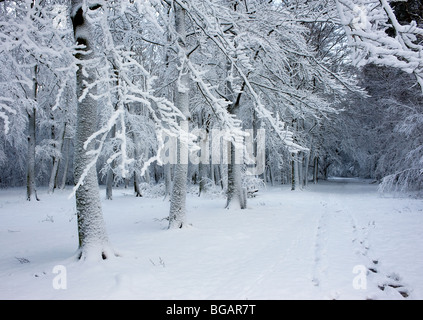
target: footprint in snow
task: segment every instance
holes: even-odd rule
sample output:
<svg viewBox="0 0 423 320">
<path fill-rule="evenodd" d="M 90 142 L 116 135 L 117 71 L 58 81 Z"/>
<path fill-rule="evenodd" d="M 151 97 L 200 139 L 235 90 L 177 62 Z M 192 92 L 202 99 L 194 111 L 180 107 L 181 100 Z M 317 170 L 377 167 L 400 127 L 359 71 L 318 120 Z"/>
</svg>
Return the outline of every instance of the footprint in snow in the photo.
<svg viewBox="0 0 423 320">
<path fill-rule="evenodd" d="M 378 287 L 381 291 L 385 291 L 385 289 L 389 287 L 390 288 L 397 290 L 400 295 L 405 298 L 409 297 L 409 291 L 401 282 L 401 278 L 398 274 L 394 273 L 389 273 L 391 274 L 386 275 L 386 279 L 383 283 L 378 285 Z M 379 261 L 377 260 L 372 260 L 373 266 L 373 267 L 368 268 L 369 271 L 373 273 L 378 273 L 378 268 L 377 270 L 376 265 L 378 265 Z"/>
</svg>

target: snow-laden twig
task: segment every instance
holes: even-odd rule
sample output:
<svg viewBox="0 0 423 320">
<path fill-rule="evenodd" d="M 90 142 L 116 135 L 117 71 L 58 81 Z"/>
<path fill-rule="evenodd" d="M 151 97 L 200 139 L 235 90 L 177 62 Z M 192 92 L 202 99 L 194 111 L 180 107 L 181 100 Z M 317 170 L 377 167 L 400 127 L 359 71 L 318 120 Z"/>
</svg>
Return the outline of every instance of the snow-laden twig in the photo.
<svg viewBox="0 0 423 320">
<path fill-rule="evenodd" d="M 404 71 L 415 75 L 417 83 L 420 85 L 423 93 L 423 46 L 416 39 L 423 37 L 423 28 L 417 26 L 416 22 L 413 21 L 407 25 L 401 25 L 387 0 L 363 0 L 357 3 L 350 0 L 335 0 L 341 21 L 348 36 L 350 45 L 355 49 L 353 60 L 357 64 L 373 63 L 386 66 L 398 68 Z M 386 32 L 388 28 L 393 28 L 393 37 Z"/>
</svg>

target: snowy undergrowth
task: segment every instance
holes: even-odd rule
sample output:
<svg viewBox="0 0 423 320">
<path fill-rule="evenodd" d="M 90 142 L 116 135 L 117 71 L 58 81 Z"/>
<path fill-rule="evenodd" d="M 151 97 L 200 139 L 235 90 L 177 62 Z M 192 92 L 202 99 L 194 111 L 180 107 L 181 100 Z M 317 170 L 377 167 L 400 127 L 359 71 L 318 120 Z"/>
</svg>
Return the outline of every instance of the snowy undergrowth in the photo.
<svg viewBox="0 0 423 320">
<path fill-rule="evenodd" d="M 67 200 L 70 191 L 58 191 L 49 196 L 46 190 L 39 190 L 40 202 L 26 202 L 24 188 L 0 190 L 0 299 L 423 299 L 423 254 L 420 247 L 423 242 L 423 201 L 419 199 L 380 197 L 376 185 L 357 180 L 335 179 L 309 186 L 306 190 L 291 192 L 289 186 L 263 188 L 252 198 L 248 199 L 248 208 L 226 210 L 224 197 L 189 194 L 187 199 L 188 227 L 180 230 L 167 230 L 167 217 L 169 210 L 169 200 L 161 197 L 134 197 L 128 189 L 115 189 L 113 201 L 105 200 L 105 189 L 101 195 L 104 215 L 111 244 L 119 256 L 99 262 L 77 261 L 75 257 L 78 242 L 74 200 Z M 65 275 L 66 289 L 57 287 L 57 278 Z"/>
</svg>

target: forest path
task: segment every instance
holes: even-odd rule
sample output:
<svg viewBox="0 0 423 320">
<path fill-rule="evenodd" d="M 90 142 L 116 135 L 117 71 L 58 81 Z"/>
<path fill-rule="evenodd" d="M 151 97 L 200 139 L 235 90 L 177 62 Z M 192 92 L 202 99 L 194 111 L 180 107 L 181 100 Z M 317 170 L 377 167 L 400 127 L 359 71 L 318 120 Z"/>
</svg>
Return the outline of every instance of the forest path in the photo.
<svg viewBox="0 0 423 320">
<path fill-rule="evenodd" d="M 354 296 L 356 290 L 353 286 L 354 275 L 353 271 L 355 267 L 363 264 L 366 260 L 363 255 L 365 251 L 365 245 L 359 238 L 357 225 L 349 211 L 343 205 L 342 197 L 339 192 L 346 195 L 345 190 L 339 189 L 338 185 L 328 185 L 325 193 L 310 193 L 306 199 L 308 203 L 300 202 L 298 208 L 291 213 L 298 219 L 292 221 L 292 225 L 285 225 L 286 230 L 295 230 L 295 232 L 281 232 L 277 240 L 267 245 L 268 250 L 263 251 L 262 256 L 268 252 L 281 253 L 273 257 L 273 262 L 259 274 L 251 287 L 245 292 L 245 297 L 254 292 L 263 295 L 259 287 L 266 288 L 279 283 L 281 287 L 302 287 L 301 292 L 290 292 L 291 297 L 295 299 L 296 295 L 303 295 L 308 291 L 307 295 L 327 299 L 341 299 L 346 296 Z M 281 296 L 286 296 L 287 292 L 281 291 Z M 292 193 L 293 198 L 301 195 L 301 190 L 299 195 Z M 348 184 L 342 186 L 348 189 Z"/>
<path fill-rule="evenodd" d="M 220 288 L 216 290 L 217 296 L 221 296 L 222 292 L 226 292 L 231 295 L 237 294 L 237 299 L 253 299 L 257 297 L 272 299 L 285 298 L 296 299 L 305 296 L 314 296 L 318 298 L 335 299 L 362 294 L 353 287 L 354 275 L 353 271 L 356 266 L 364 264 L 367 260 L 363 255 L 365 251 L 365 246 L 360 239 L 357 224 L 347 208 L 343 207 L 343 197 L 348 196 L 349 186 L 347 182 L 341 185 L 331 183 L 324 187 L 324 192 L 320 191 L 320 185 L 315 193 L 312 186 L 308 191 L 296 191 L 286 196 L 291 198 L 287 201 L 274 202 L 275 195 L 271 193 L 265 193 L 260 200 L 254 200 L 252 206 L 263 206 L 262 212 L 274 211 L 279 213 L 280 217 L 261 227 L 268 231 L 258 239 L 259 243 L 249 247 L 242 262 L 247 269 L 240 274 L 239 270 L 230 271 L 230 267 L 225 273 L 225 279 L 222 283 L 224 289 Z M 301 288 L 301 291 L 294 292 L 291 288 Z M 267 291 L 270 286 L 273 291 Z M 239 278 L 244 279 L 240 284 Z"/>
<path fill-rule="evenodd" d="M 344 191 L 348 188 L 347 184 L 332 185 L 333 190 L 328 190 L 315 211 L 320 211 L 320 217 L 318 222 L 314 245 L 314 262 L 312 274 L 313 274 L 312 282 L 318 292 L 322 294 L 324 298 L 331 299 L 340 299 L 345 298 L 345 294 L 350 295 L 354 295 L 356 291 L 362 289 L 362 284 L 367 287 L 367 253 L 368 247 L 366 234 L 359 231 L 363 228 L 358 226 L 350 207 L 346 204 L 350 195 Z"/>
<path fill-rule="evenodd" d="M 372 185 L 361 185 L 360 180 L 348 179 L 336 179 L 326 186 L 334 190 L 326 189 L 326 199 L 322 203 L 324 210 L 320 221 L 319 228 L 321 236 L 316 238 L 316 249 L 319 250 L 319 245 L 326 249 L 320 256 L 325 262 L 316 261 L 316 280 L 323 279 L 322 284 L 334 288 L 338 287 L 330 278 L 341 279 L 341 276 L 337 277 L 335 272 L 344 271 L 356 261 L 352 271 L 354 275 L 352 286 L 357 291 L 366 291 L 366 299 L 385 299 L 389 298 L 400 299 L 408 298 L 412 289 L 402 282 L 402 278 L 394 267 L 385 267 L 383 261 L 378 258 L 379 254 L 375 240 L 381 228 L 373 215 L 368 213 L 375 210 L 367 200 L 375 195 L 369 192 Z M 332 298 L 342 297 L 335 290 Z M 333 239 L 332 243 L 328 243 L 327 239 Z M 384 208 L 379 209 L 383 214 Z"/>
<path fill-rule="evenodd" d="M 279 226 L 280 232 L 269 231 L 266 237 L 261 239 L 262 245 L 256 250 L 253 246 L 243 264 L 249 267 L 242 284 L 238 283 L 241 276 L 233 274 L 233 282 L 229 276 L 225 281 L 225 291 L 219 288 L 218 292 L 238 292 L 238 299 L 252 299 L 269 295 L 268 299 L 286 298 L 295 299 L 304 295 L 321 299 L 363 299 L 363 292 L 365 299 L 384 299 L 388 297 L 399 299 L 408 298 L 410 290 L 401 281 L 399 274 L 393 270 L 382 268 L 372 246 L 369 236 L 375 228 L 375 221 L 366 219 L 366 211 L 362 208 L 369 196 L 374 196 L 374 186 L 364 185 L 354 180 L 339 179 L 315 188 L 311 187 L 306 198 L 302 192 L 292 192 L 291 202 L 281 206 L 279 210 L 289 214 L 285 216 L 284 225 Z M 303 288 L 300 292 L 291 291 L 292 287 Z M 266 292 L 272 286 L 272 292 Z M 266 209 L 273 210 L 266 204 Z M 304 203 L 305 198 L 309 203 Z"/>
</svg>

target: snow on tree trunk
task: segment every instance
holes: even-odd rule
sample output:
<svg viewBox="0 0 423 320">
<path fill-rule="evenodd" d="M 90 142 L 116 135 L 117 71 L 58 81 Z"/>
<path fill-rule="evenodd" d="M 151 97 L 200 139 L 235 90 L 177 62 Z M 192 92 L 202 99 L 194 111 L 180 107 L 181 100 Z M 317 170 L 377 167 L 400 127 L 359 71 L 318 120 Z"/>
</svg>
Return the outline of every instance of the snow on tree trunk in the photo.
<svg viewBox="0 0 423 320">
<path fill-rule="evenodd" d="M 175 166 L 175 172 L 170 204 L 169 224 L 169 228 L 181 228 L 185 225 L 186 221 L 186 201 L 187 183 L 187 179 L 188 165 L 186 164 L 179 163 L 180 157 L 180 152 L 178 152 L 178 162 Z"/>
<path fill-rule="evenodd" d="M 221 188 L 224 189 L 224 182 L 221 173 L 221 165 L 219 164 L 212 164 L 212 169 L 213 173 L 214 181 L 216 185 L 220 185 Z"/>
<path fill-rule="evenodd" d="M 28 112 L 28 119 L 29 123 L 28 130 L 28 153 L 27 162 L 28 160 L 27 167 L 27 200 L 30 201 L 34 196 L 37 201 L 39 200 L 37 196 L 35 178 L 35 150 L 36 144 L 35 140 L 36 136 L 36 111 L 34 107 L 33 109 Z"/>
<path fill-rule="evenodd" d="M 297 169 L 298 174 L 297 176 L 298 180 L 297 181 L 297 185 L 300 189 L 303 187 L 303 183 L 304 177 L 303 173 L 304 156 L 303 152 L 298 152 L 297 159 L 298 164 L 297 165 Z"/>
<path fill-rule="evenodd" d="M 63 151 L 62 153 L 64 157 L 63 173 L 62 180 L 60 185 L 60 189 L 65 189 L 67 177 L 67 175 L 69 164 L 69 147 L 70 139 L 66 138 L 65 138 L 63 147 Z"/>
<path fill-rule="evenodd" d="M 310 158 L 310 152 L 307 152 L 305 156 L 304 173 L 303 182 L 303 186 L 306 187 L 308 186 L 308 174 Z"/>
<path fill-rule="evenodd" d="M 188 151 L 186 143 L 180 139 L 178 139 L 177 162 L 174 169 L 174 177 L 171 197 L 170 202 L 169 224 L 169 228 L 182 228 L 186 223 L 186 205 L 187 183 L 188 166 L 187 157 Z M 182 97 L 178 94 L 177 102 L 187 101 L 186 97 Z"/>
<path fill-rule="evenodd" d="M 300 166 L 299 162 L 300 157 L 298 153 L 294 153 L 292 154 L 291 167 L 291 190 L 295 190 L 299 189 L 300 185 L 300 173 L 299 166 Z"/>
<path fill-rule="evenodd" d="M 28 117 L 28 144 L 27 167 L 27 200 L 31 201 L 33 195 L 37 201 L 39 200 L 37 196 L 35 178 L 35 165 L 36 161 L 35 157 L 36 143 L 36 107 L 34 106 L 27 111 Z M 38 84 L 37 79 L 38 67 L 36 66 L 34 67 L 33 82 L 33 98 L 35 104 L 37 101 Z"/>
<path fill-rule="evenodd" d="M 141 189 L 139 183 L 140 183 L 140 179 L 137 168 L 134 168 L 134 192 L 136 197 L 142 197 L 142 194 Z M 137 137 L 135 133 L 133 131 L 132 133 L 132 138 L 134 142 L 134 153 L 135 159 L 139 159 L 140 158 L 140 154 L 139 147 L 140 149 L 139 143 L 135 142 L 137 141 Z"/>
<path fill-rule="evenodd" d="M 292 155 L 291 166 L 291 189 L 292 191 L 296 189 L 295 174 L 295 155 Z"/>
<path fill-rule="evenodd" d="M 198 172 L 200 181 L 199 182 L 199 197 L 203 191 L 206 191 L 206 184 L 208 176 L 209 166 L 209 160 L 208 162 L 210 156 L 208 151 L 209 145 L 209 126 L 206 122 L 206 132 L 200 133 L 200 139 L 201 159 L 198 165 Z"/>
<path fill-rule="evenodd" d="M 71 126 L 66 123 L 65 123 L 63 136 L 62 149 L 62 153 L 63 161 L 61 161 L 61 164 L 63 164 L 63 173 L 61 182 L 59 187 L 60 189 L 64 189 L 66 185 L 67 176 L 69 164 L 69 161 L 70 155 L 69 155 L 71 139 L 68 137 L 69 131 Z"/>
<path fill-rule="evenodd" d="M 234 144 L 231 143 L 228 151 L 228 155 L 230 158 L 228 166 L 228 175 L 227 198 L 227 202 L 225 208 L 229 209 L 234 199 L 237 200 L 241 209 L 246 209 L 246 198 L 244 190 L 242 188 L 242 184 L 241 165 L 238 158 L 236 149 Z"/>
<path fill-rule="evenodd" d="M 172 185 L 171 166 L 173 164 L 167 163 L 166 163 L 164 167 L 164 171 L 165 187 L 165 198 L 171 194 Z"/>
<path fill-rule="evenodd" d="M 313 183 L 316 184 L 317 184 L 318 180 L 318 169 L 319 171 L 318 166 L 319 160 L 318 156 L 315 156 L 314 159 L 313 177 Z"/>
<path fill-rule="evenodd" d="M 109 168 L 107 173 L 106 182 L 106 199 L 108 200 L 112 200 L 113 198 L 113 186 L 114 176 L 113 169 L 111 168 Z"/>
<path fill-rule="evenodd" d="M 225 208 L 229 208 L 233 200 L 237 199 L 239 203 L 241 209 L 246 209 L 246 198 L 243 197 L 242 183 L 241 166 L 240 161 L 237 157 L 236 147 L 234 143 L 230 143 L 228 147 L 228 160 L 229 158 L 228 164 L 227 171 L 228 169 L 227 202 Z M 228 109 L 229 113 L 235 115 L 238 110 L 239 110 L 242 91 L 238 94 L 236 98 L 230 81 L 227 81 L 226 84 L 227 89 L 227 93 L 229 97 L 233 102 Z M 227 72 L 229 77 L 231 65 L 228 61 L 227 66 Z"/>
<path fill-rule="evenodd" d="M 209 168 L 209 164 L 204 163 L 201 161 L 200 161 L 198 169 L 199 175 L 199 197 L 203 191 L 206 192 Z"/>
<path fill-rule="evenodd" d="M 59 168 L 60 161 L 60 157 L 56 154 L 53 159 L 53 164 L 50 176 L 49 182 L 48 193 L 53 193 L 55 188 L 57 187 L 57 180 Z M 66 128 L 66 123 L 63 128 L 61 133 L 60 138 L 56 143 L 57 144 L 56 146 L 57 150 L 60 150 L 60 153 L 63 154 L 63 148 L 65 136 Z"/>
<path fill-rule="evenodd" d="M 134 192 L 136 197 L 142 197 L 142 194 L 141 189 L 139 183 L 139 174 L 138 176 L 137 172 L 134 172 Z"/>
<path fill-rule="evenodd" d="M 182 228 L 186 222 L 186 202 L 187 182 L 188 166 L 187 155 L 188 157 L 187 141 L 183 141 L 183 137 L 178 138 L 177 155 L 177 163 L 175 164 L 174 179 L 170 203 L 169 224 L 169 228 Z M 189 119 L 189 80 L 190 78 L 187 70 L 184 65 L 185 59 L 189 59 L 186 55 L 186 24 L 185 19 L 186 11 L 178 4 L 174 2 L 175 14 L 175 30 L 179 37 L 178 44 L 180 51 L 179 53 L 181 62 L 179 80 L 177 84 L 175 96 L 175 103 L 179 110 Z M 188 122 L 181 124 L 186 126 L 186 131 L 188 131 Z"/>
<path fill-rule="evenodd" d="M 110 163 L 110 167 L 107 172 L 106 183 L 106 199 L 108 200 L 112 200 L 113 198 L 113 190 L 114 176 L 114 172 L 113 170 L 115 166 L 115 162 L 114 160 Z M 115 138 L 116 134 L 116 125 L 114 125 L 110 133 L 112 139 Z M 118 152 L 116 151 L 114 146 L 114 152 Z"/>
<path fill-rule="evenodd" d="M 81 98 L 86 87 L 93 84 L 96 79 L 96 69 L 86 64 L 95 56 L 94 51 L 95 49 L 92 43 L 93 37 L 93 32 L 92 27 L 80 1 L 73 1 L 72 16 L 75 38 L 79 45 L 85 45 L 84 52 L 80 53 L 75 56 L 81 61 L 77 73 L 77 94 L 78 98 L 74 166 L 74 174 L 76 182 L 83 178 L 83 184 L 75 190 L 79 241 L 79 258 L 85 260 L 99 260 L 108 258 L 114 254 L 110 247 L 103 217 L 99 192 L 98 178 L 95 165 L 91 165 L 90 169 L 87 172 L 93 157 L 89 153 L 95 146 L 95 141 L 91 141 L 86 147 L 84 145 L 95 131 L 97 126 L 97 102 L 93 97 L 96 93 L 96 86 L 90 89 L 90 93 Z M 92 9 L 98 8 L 98 6 L 93 6 Z"/>
</svg>

